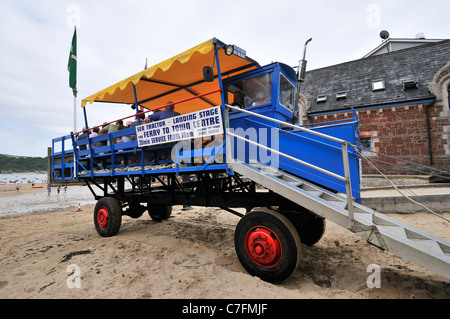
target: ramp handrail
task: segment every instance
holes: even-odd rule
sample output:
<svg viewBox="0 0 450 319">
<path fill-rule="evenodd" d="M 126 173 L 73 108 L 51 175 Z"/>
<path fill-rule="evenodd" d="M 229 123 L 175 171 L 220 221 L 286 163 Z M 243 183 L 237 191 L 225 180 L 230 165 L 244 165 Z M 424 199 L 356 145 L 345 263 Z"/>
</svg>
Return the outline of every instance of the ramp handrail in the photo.
<svg viewBox="0 0 450 319">
<path fill-rule="evenodd" d="M 353 200 L 351 186 L 348 153 L 347 148 L 352 144 L 347 141 L 331 136 L 318 132 L 272 118 L 230 105 L 225 104 L 226 137 L 227 155 L 227 162 L 230 163 L 232 162 L 229 137 L 231 136 L 247 142 L 258 147 L 268 150 L 295 162 L 331 176 L 345 182 L 346 186 L 347 204 L 347 209 L 349 217 L 349 228 L 354 229 L 355 221 L 354 223 Z M 291 156 L 268 147 L 238 135 L 230 132 L 229 127 L 229 111 L 230 109 L 241 112 L 283 125 L 284 127 L 288 127 L 315 135 L 341 144 L 342 150 L 342 155 L 344 167 L 344 176 L 339 175 L 324 169 L 298 159 Z"/>
</svg>

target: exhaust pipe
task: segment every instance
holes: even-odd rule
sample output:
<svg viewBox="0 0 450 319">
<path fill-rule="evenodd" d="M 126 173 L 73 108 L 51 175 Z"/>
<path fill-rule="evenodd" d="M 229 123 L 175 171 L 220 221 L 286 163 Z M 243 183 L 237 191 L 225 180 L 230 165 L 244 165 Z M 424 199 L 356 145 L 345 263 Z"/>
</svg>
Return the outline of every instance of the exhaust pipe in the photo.
<svg viewBox="0 0 450 319">
<path fill-rule="evenodd" d="M 299 61 L 299 65 L 297 75 L 297 84 L 296 101 L 298 108 L 298 115 L 299 125 L 303 125 L 303 120 L 301 114 L 299 102 L 300 94 L 300 89 L 301 83 L 303 83 L 305 79 L 305 75 L 307 62 L 305 58 L 306 58 L 306 52 L 307 46 L 310 41 L 312 41 L 312 37 L 305 42 L 304 46 L 303 59 Z"/>
<path fill-rule="evenodd" d="M 303 55 L 303 59 L 299 61 L 298 74 L 298 81 L 300 82 L 304 82 L 306 69 L 307 62 L 305 58 L 306 58 L 306 52 L 307 46 L 310 41 L 312 41 L 312 37 L 305 42 Z"/>
</svg>

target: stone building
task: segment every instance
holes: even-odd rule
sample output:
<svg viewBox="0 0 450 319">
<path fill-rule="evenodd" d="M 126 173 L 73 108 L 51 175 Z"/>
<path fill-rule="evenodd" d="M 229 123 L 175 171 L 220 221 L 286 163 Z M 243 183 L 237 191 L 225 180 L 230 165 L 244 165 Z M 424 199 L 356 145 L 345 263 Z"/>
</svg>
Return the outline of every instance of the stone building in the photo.
<svg viewBox="0 0 450 319">
<path fill-rule="evenodd" d="M 362 170 L 363 174 L 383 174 L 422 175 L 433 174 L 429 168 L 450 172 L 450 115 L 449 102 L 450 80 L 450 39 L 422 43 L 384 53 L 380 50 L 373 50 L 378 54 L 370 54 L 361 59 L 319 69 L 308 71 L 301 87 L 301 105 L 303 124 L 314 124 L 352 118 L 352 109 L 359 117 L 360 142 L 364 149 Z"/>
</svg>

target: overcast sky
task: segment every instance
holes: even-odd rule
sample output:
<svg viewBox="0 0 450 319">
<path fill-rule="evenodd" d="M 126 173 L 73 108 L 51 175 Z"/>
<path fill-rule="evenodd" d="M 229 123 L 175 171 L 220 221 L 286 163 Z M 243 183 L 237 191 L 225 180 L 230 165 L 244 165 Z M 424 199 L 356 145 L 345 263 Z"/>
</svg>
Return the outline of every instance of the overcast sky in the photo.
<svg viewBox="0 0 450 319">
<path fill-rule="evenodd" d="M 361 58 L 381 43 L 380 30 L 388 30 L 392 38 L 413 38 L 421 31 L 427 38 L 449 39 L 449 24 L 450 0 L 400 0 L 378 1 L 348 0 L 336 1 L 328 0 L 302 1 L 288 0 L 226 1 L 200 0 L 194 1 L 92 0 L 88 1 L 12 0 L 0 0 L 0 153 L 24 156 L 46 156 L 52 138 L 68 134 L 73 130 L 74 116 L 74 99 L 68 84 L 67 66 L 74 24 L 77 24 L 78 44 L 78 70 L 77 131 L 84 125 L 83 111 L 80 106 L 82 99 L 142 70 L 147 57 L 149 67 L 214 37 L 226 43 L 235 44 L 246 50 L 248 56 L 256 60 L 262 65 L 277 61 L 296 66 L 303 53 L 304 42 L 309 38 L 314 38 L 308 46 L 307 57 L 309 70 Z M 89 126 L 132 114 L 128 106 L 95 103 L 87 106 Z"/>
</svg>

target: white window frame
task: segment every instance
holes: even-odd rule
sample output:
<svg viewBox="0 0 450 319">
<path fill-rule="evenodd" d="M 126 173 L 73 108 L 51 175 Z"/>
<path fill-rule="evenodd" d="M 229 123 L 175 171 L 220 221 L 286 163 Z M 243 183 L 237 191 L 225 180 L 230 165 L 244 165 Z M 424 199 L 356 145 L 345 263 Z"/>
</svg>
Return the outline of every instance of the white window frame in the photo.
<svg viewBox="0 0 450 319">
<path fill-rule="evenodd" d="M 384 80 L 379 79 L 377 80 L 373 80 L 372 83 L 372 91 L 378 91 L 385 90 L 385 84 Z"/>
</svg>

